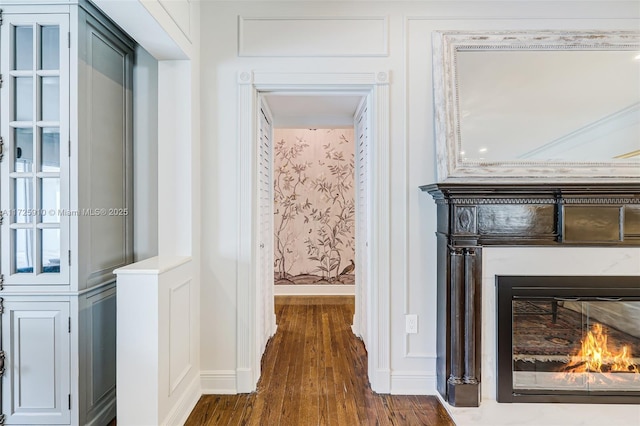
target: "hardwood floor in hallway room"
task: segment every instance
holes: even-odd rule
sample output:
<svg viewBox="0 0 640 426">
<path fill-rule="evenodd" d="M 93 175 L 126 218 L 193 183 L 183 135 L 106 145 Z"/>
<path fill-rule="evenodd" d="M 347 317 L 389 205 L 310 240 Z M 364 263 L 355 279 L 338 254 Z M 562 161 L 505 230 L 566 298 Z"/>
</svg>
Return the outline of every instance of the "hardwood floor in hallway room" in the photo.
<svg viewBox="0 0 640 426">
<path fill-rule="evenodd" d="M 225 425 L 297 426 L 318 425 L 355 426 L 363 425 L 455 425 L 436 396 L 400 396 L 375 394 L 370 388 L 367 376 L 367 354 L 362 342 L 352 334 L 351 325 L 354 312 L 354 298 L 350 296 L 277 296 L 275 301 L 278 332 L 269 342 L 262 360 L 262 375 L 255 393 L 235 395 L 203 395 L 186 422 L 186 426 Z"/>
</svg>

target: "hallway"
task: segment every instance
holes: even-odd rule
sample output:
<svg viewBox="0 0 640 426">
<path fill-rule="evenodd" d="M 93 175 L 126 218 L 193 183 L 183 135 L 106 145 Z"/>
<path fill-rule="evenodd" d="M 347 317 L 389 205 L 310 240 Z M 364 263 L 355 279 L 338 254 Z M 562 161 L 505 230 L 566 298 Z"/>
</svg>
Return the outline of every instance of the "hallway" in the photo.
<svg viewBox="0 0 640 426">
<path fill-rule="evenodd" d="M 354 426 L 359 425 L 453 425 L 452 421 L 435 396 L 409 396 L 377 395 L 371 391 L 367 378 L 367 355 L 363 345 L 352 333 L 350 327 L 354 311 L 354 298 L 350 296 L 301 297 L 277 296 L 275 302 L 278 330 L 267 346 L 262 362 L 262 375 L 256 393 L 236 395 L 203 395 L 186 422 L 186 426 L 215 425 L 281 425 L 285 426 L 324 425 Z"/>
</svg>

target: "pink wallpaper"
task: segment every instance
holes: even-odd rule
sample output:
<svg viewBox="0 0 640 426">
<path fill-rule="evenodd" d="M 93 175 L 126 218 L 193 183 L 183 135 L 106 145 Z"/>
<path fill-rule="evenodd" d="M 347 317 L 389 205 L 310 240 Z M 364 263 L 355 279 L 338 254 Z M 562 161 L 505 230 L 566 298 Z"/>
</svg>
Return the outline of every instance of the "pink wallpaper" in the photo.
<svg viewBox="0 0 640 426">
<path fill-rule="evenodd" d="M 275 261 L 274 268 L 276 284 L 354 284 L 354 264 L 355 214 L 354 189 L 354 146 L 352 129 L 275 129 L 274 134 L 274 247 Z"/>
</svg>

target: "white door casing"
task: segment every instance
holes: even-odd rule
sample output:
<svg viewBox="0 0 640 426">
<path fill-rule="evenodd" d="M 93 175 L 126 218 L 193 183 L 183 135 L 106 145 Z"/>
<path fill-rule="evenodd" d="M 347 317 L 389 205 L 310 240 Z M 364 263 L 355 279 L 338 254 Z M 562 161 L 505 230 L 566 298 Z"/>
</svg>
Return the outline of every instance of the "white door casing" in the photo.
<svg viewBox="0 0 640 426">
<path fill-rule="evenodd" d="M 390 264 L 389 245 L 390 241 L 389 204 L 389 85 L 388 72 L 339 73 L 311 73 L 261 72 L 243 71 L 238 74 L 238 103 L 239 129 L 237 151 L 238 166 L 239 204 L 237 293 L 236 390 L 240 393 L 253 392 L 260 376 L 260 361 L 262 354 L 259 335 L 262 330 L 260 306 L 264 304 L 264 293 L 257 288 L 261 283 L 260 245 L 258 183 L 259 148 L 258 137 L 260 93 L 301 91 L 318 93 L 327 92 L 364 92 L 368 98 L 370 123 L 369 178 L 371 198 L 367 215 L 367 233 L 370 237 L 368 252 L 370 259 L 366 273 L 367 280 L 362 284 L 367 295 L 362 302 L 365 312 L 359 314 L 361 321 L 367 321 L 365 338 L 369 359 L 369 380 L 374 391 L 388 394 L 390 390 Z M 269 270 L 269 280 L 273 280 L 273 271 Z M 358 273 L 363 274 L 362 268 L 358 267 Z"/>
</svg>

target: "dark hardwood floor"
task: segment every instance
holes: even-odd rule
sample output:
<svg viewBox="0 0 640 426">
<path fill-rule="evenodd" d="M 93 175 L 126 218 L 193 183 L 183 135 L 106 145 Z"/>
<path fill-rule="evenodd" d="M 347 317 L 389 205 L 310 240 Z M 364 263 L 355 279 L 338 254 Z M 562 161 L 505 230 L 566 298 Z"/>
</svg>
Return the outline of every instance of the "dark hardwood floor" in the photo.
<svg viewBox="0 0 640 426">
<path fill-rule="evenodd" d="M 262 362 L 262 374 L 257 391 L 251 394 L 231 395 L 203 395 L 193 410 L 185 425 L 277 425 L 290 426 L 323 425 L 355 426 L 360 425 L 455 425 L 435 396 L 395 396 L 372 393 L 367 377 L 367 355 L 363 343 L 354 336 L 351 330 L 354 308 L 354 298 L 349 296 L 323 297 L 289 297 L 277 296 L 276 300 L 277 332 L 268 344 Z"/>
</svg>

